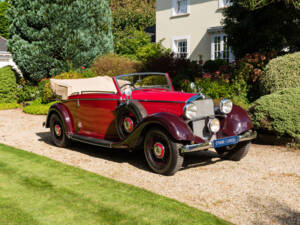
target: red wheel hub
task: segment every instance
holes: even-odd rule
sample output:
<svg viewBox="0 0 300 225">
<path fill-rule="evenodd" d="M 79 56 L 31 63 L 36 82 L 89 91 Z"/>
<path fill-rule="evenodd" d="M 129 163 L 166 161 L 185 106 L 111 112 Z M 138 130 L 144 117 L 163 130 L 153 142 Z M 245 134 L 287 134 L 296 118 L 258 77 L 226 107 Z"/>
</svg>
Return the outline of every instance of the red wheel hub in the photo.
<svg viewBox="0 0 300 225">
<path fill-rule="evenodd" d="M 124 123 L 123 124 L 126 131 L 126 132 L 130 133 L 132 132 L 134 127 L 134 123 L 132 119 L 130 117 L 126 117 L 124 120 Z"/>
<path fill-rule="evenodd" d="M 58 137 L 61 136 L 62 132 L 61 128 L 57 123 L 54 128 L 55 133 Z"/>
<path fill-rule="evenodd" d="M 158 159 L 162 159 L 163 158 L 165 153 L 165 149 L 163 145 L 161 143 L 157 142 L 156 144 L 155 142 L 153 149 L 155 157 L 160 158 Z"/>
</svg>

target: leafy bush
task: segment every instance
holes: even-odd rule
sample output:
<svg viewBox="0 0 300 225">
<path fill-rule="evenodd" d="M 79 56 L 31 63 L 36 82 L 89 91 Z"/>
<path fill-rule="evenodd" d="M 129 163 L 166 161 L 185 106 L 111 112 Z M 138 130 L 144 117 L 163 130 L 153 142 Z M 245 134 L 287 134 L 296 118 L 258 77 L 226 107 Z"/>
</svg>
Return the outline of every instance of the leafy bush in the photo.
<svg viewBox="0 0 300 225">
<path fill-rule="evenodd" d="M 218 59 L 214 60 L 210 60 L 206 61 L 203 65 L 203 69 L 205 73 L 206 72 L 213 73 L 217 71 L 221 66 L 228 65 L 228 64 L 225 60 L 221 59 Z"/>
<path fill-rule="evenodd" d="M 149 72 L 147 71 L 156 72 L 160 72 L 169 73 L 170 77 L 171 77 L 174 88 L 179 90 L 182 88 L 181 84 L 184 79 L 192 80 L 196 77 L 200 77 L 202 73 L 202 66 L 195 61 L 192 61 L 188 59 L 184 58 L 180 58 L 174 57 L 173 53 L 168 53 L 164 54 L 163 54 L 159 57 L 150 58 L 145 62 L 143 62 L 143 64 L 142 71 Z"/>
<path fill-rule="evenodd" d="M 139 71 L 141 64 L 140 62 L 127 58 L 126 57 L 113 54 L 110 54 L 103 56 L 96 59 L 92 65 L 91 69 L 97 74 L 102 76 L 106 75 L 110 76 L 114 76 L 122 74 L 134 73 Z"/>
<path fill-rule="evenodd" d="M 23 112 L 30 114 L 39 115 L 47 115 L 48 113 L 48 111 L 51 105 L 55 103 L 55 101 L 47 104 L 42 104 L 42 100 L 41 98 L 37 98 L 29 105 L 25 107 L 24 106 Z"/>
<path fill-rule="evenodd" d="M 16 77 L 11 67 L 7 66 L 0 69 L 0 103 L 12 103 L 17 101 L 17 91 L 16 89 L 17 85 L 16 81 Z"/>
<path fill-rule="evenodd" d="M 17 92 L 18 102 L 32 101 L 33 100 L 40 96 L 40 92 L 37 86 L 31 84 L 23 85 L 25 86 L 21 86 L 17 88 Z"/>
<path fill-rule="evenodd" d="M 159 58 L 165 55 L 166 55 L 170 54 L 171 50 L 169 49 L 164 48 L 160 42 L 156 43 L 149 43 L 137 49 L 136 54 L 137 59 L 143 62 L 146 62 L 150 60 L 155 58 Z"/>
<path fill-rule="evenodd" d="M 0 110 L 5 110 L 18 108 L 21 106 L 19 104 L 15 103 L 0 103 Z"/>
<path fill-rule="evenodd" d="M 133 29 L 118 31 L 123 34 L 121 39 L 117 42 L 115 48 L 118 50 L 116 51 L 119 55 L 123 55 L 133 59 L 137 59 L 136 54 L 139 48 L 140 48 L 146 45 L 151 44 L 150 36 L 143 31 L 135 30 L 137 29 L 131 28 Z"/>
<path fill-rule="evenodd" d="M 205 79 L 198 79 L 195 81 L 195 85 L 198 90 L 200 90 L 201 88 L 202 93 L 211 97 L 214 99 L 225 98 L 230 98 L 233 96 L 233 92 L 232 88 L 229 83 L 227 83 L 222 79 L 217 80 Z"/>
<path fill-rule="evenodd" d="M 279 136 L 287 135 L 295 138 L 300 136 L 300 98 L 300 88 L 290 88 L 284 90 L 267 95 L 260 98 L 254 102 L 250 109 L 250 111 L 253 123 L 256 129 L 260 129 L 274 133 Z"/>
<path fill-rule="evenodd" d="M 300 52 L 292 54 L 288 54 L 271 60 L 266 67 L 265 74 L 261 80 L 262 91 L 263 89 L 266 94 L 271 93 L 287 88 L 300 87 Z"/>
</svg>

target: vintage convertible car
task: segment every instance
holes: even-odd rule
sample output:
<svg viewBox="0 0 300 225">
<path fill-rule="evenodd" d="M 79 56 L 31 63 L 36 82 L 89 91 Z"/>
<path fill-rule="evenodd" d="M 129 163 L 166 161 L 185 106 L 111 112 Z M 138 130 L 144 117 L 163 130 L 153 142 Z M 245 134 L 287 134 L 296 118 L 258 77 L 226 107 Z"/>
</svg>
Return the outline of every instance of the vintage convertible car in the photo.
<svg viewBox="0 0 300 225">
<path fill-rule="evenodd" d="M 186 153 L 214 148 L 221 158 L 237 161 L 243 158 L 247 153 L 250 145 L 250 141 L 256 137 L 256 132 L 252 130 L 252 123 L 245 111 L 227 99 L 222 100 L 218 105 L 214 105 L 214 101 L 209 97 L 201 93 L 187 93 L 174 91 L 169 75 L 162 73 L 139 73 L 111 77 L 100 77 L 88 79 L 68 80 L 54 80 L 52 85 L 57 92 L 66 87 L 69 93 L 61 103 L 57 103 L 51 106 L 45 123 L 46 127 L 50 128 L 53 141 L 57 146 L 65 147 L 73 140 L 107 148 L 130 149 L 130 150 L 143 148 L 146 160 L 150 168 L 158 174 L 172 175 L 181 168 Z"/>
</svg>

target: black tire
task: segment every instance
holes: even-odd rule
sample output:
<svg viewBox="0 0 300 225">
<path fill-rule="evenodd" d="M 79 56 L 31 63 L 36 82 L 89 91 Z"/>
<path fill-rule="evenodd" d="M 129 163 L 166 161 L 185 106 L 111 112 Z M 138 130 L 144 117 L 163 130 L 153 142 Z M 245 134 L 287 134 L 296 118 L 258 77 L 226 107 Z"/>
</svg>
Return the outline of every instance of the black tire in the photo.
<svg viewBox="0 0 300 225">
<path fill-rule="evenodd" d="M 61 147 L 66 147 L 70 145 L 71 144 L 71 140 L 66 136 L 65 128 L 63 123 L 59 116 L 56 114 L 52 114 L 50 118 L 50 128 L 52 140 L 56 146 Z"/>
<path fill-rule="evenodd" d="M 176 173 L 182 166 L 184 158 L 179 152 L 180 144 L 176 143 L 170 138 L 168 134 L 162 130 L 158 128 L 154 128 L 147 132 L 144 142 L 144 152 L 146 160 L 150 168 L 155 172 L 159 174 L 168 175 L 172 175 Z M 155 150 L 155 145 L 162 145 L 164 150 L 160 155 Z"/>
<path fill-rule="evenodd" d="M 147 116 L 147 113 L 143 106 L 139 103 L 135 102 L 130 102 L 132 103 L 122 105 L 117 111 L 116 122 L 117 131 L 120 138 L 122 140 L 126 139 L 135 128 L 138 123 L 145 117 Z M 130 129 L 126 129 L 125 123 L 126 124 L 125 120 L 127 120 L 131 123 L 132 127 Z"/>
<path fill-rule="evenodd" d="M 251 141 L 244 141 L 246 142 L 241 142 L 233 146 L 228 146 L 216 149 L 216 150 L 220 157 L 221 158 L 226 160 L 239 161 L 246 156 L 248 152 L 251 145 Z"/>
</svg>

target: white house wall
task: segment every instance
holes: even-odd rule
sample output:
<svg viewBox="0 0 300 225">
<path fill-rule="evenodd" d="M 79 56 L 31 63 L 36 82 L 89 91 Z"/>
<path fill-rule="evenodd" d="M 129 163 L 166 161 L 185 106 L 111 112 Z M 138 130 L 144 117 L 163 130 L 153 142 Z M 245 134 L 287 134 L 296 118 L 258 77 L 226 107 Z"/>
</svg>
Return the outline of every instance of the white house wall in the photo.
<svg viewBox="0 0 300 225">
<path fill-rule="evenodd" d="M 207 28 L 212 27 L 221 26 L 222 14 L 221 10 L 217 8 L 220 6 L 218 0 L 190 0 L 188 14 L 180 16 L 173 16 L 172 4 L 172 0 L 157 0 L 156 21 L 156 40 L 157 42 L 164 39 L 162 43 L 166 48 L 172 48 L 172 40 L 177 37 L 189 36 L 189 58 L 195 60 L 199 60 L 199 54 L 203 55 L 203 60 L 205 61 L 211 58 L 211 36 L 207 32 Z"/>
</svg>

